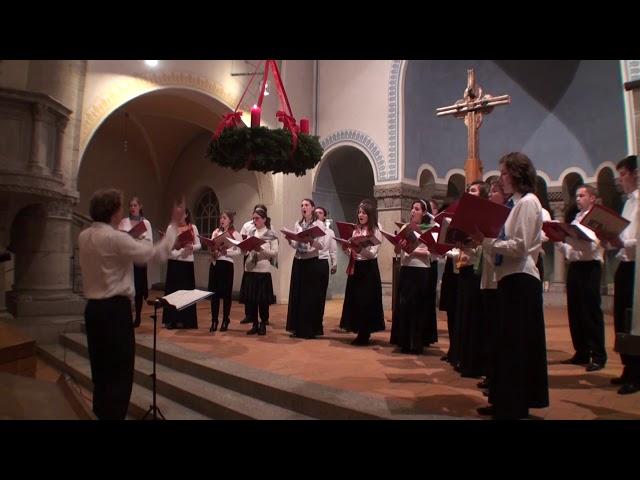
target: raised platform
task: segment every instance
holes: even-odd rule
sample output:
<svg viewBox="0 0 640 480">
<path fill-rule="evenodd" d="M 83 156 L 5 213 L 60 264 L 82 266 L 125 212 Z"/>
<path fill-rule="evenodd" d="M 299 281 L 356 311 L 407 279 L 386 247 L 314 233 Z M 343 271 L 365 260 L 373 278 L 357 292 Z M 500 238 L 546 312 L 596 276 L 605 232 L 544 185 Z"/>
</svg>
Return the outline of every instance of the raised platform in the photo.
<svg viewBox="0 0 640 480">
<path fill-rule="evenodd" d="M 34 339 L 29 337 L 23 332 L 5 321 L 0 321 L 0 372 L 34 377 L 36 364 L 36 343 Z"/>
<path fill-rule="evenodd" d="M 238 324 L 243 315 L 243 306 L 233 303 L 230 331 L 209 333 L 209 304 L 205 301 L 198 304 L 199 330 L 169 330 L 159 327 L 158 379 L 159 405 L 166 418 L 261 419 L 478 419 L 475 408 L 486 404 L 485 398 L 476 387 L 477 379 L 462 378 L 439 358 L 448 348 L 445 315 L 439 317 L 440 342 L 423 355 L 403 355 L 388 343 L 390 325 L 387 321 L 387 331 L 374 334 L 372 346 L 354 347 L 349 344 L 354 336 L 337 330 L 342 306 L 342 300 L 327 301 L 325 316 L 325 336 L 315 340 L 292 339 L 284 329 L 287 305 L 272 305 L 267 336 L 246 336 L 249 326 Z M 605 369 L 592 373 L 585 372 L 584 367 L 560 364 L 572 353 L 565 308 L 546 307 L 546 317 L 551 407 L 530 412 L 537 419 L 640 419 L 640 394 L 620 396 L 608 381 L 622 371 L 619 359 L 613 350 L 612 318 L 606 315 L 606 335 L 609 361 Z M 130 412 L 133 417 L 139 418 L 149 406 L 151 399 L 150 387 L 152 328 L 150 307 L 145 307 L 142 326 L 136 330 L 137 350 L 134 392 Z M 39 351 L 54 365 L 71 373 L 86 388 L 91 388 L 90 373 L 86 350 L 86 339 L 82 333 L 67 333 L 59 344 L 42 346 Z"/>
</svg>

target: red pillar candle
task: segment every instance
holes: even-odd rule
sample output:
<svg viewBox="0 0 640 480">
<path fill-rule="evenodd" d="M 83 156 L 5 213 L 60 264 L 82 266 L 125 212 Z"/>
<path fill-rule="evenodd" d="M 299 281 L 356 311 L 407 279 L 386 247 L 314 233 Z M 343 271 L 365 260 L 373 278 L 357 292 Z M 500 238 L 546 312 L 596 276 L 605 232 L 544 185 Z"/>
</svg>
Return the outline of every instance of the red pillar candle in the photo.
<svg viewBox="0 0 640 480">
<path fill-rule="evenodd" d="M 261 108 L 256 105 L 254 105 L 251 110 L 251 126 L 252 128 L 260 126 L 260 122 Z"/>
<path fill-rule="evenodd" d="M 309 134 L 309 130 L 310 128 L 309 124 L 309 120 L 305 118 L 301 118 L 300 121 L 300 132 L 305 134 Z"/>
</svg>

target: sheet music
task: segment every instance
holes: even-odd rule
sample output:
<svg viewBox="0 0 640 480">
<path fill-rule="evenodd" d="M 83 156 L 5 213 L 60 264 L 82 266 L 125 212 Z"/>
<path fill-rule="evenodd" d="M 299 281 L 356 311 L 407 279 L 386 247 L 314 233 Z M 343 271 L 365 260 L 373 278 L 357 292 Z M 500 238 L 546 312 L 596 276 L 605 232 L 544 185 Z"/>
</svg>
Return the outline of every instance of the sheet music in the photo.
<svg viewBox="0 0 640 480">
<path fill-rule="evenodd" d="M 161 298 L 162 302 L 174 306 L 177 310 L 181 310 L 199 301 L 212 295 L 212 292 L 195 289 L 193 290 L 179 290 Z"/>
</svg>

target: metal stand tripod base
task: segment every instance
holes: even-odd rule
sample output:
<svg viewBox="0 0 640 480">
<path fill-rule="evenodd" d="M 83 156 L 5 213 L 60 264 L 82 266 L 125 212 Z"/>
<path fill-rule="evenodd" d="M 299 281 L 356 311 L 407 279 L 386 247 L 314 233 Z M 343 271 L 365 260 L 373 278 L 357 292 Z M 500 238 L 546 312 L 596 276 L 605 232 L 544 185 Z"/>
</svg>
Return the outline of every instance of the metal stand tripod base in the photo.
<svg viewBox="0 0 640 480">
<path fill-rule="evenodd" d="M 156 404 L 156 354 L 157 332 L 157 310 L 159 302 L 157 300 L 153 301 L 154 313 L 151 317 L 153 320 L 153 326 L 154 330 L 153 335 L 153 372 L 150 376 L 152 379 L 152 393 L 153 391 L 152 404 L 141 419 L 144 420 L 151 414 L 152 414 L 151 420 L 159 420 L 158 415 L 162 420 L 166 420 L 166 419 Z"/>
</svg>

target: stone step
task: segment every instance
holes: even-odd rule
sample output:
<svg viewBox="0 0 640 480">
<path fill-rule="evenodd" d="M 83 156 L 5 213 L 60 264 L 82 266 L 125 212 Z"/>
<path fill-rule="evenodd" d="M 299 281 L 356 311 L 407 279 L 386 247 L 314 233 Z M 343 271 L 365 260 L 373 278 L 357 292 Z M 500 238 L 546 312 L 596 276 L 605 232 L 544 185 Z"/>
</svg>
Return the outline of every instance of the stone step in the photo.
<svg viewBox="0 0 640 480">
<path fill-rule="evenodd" d="M 38 354 L 58 369 L 70 375 L 79 384 L 86 389 L 92 390 L 90 365 L 87 358 L 59 344 L 52 344 L 38 346 Z M 183 420 L 206 420 L 210 418 L 169 399 L 161 395 L 156 395 L 156 404 L 163 415 L 168 419 Z M 152 391 L 134 382 L 127 417 L 129 419 L 141 419 L 147 411 L 152 402 Z"/>
<path fill-rule="evenodd" d="M 311 418 L 335 420 L 368 419 L 409 419 L 408 415 L 392 413 L 385 397 L 367 395 L 307 381 L 294 377 L 277 374 L 224 359 L 186 349 L 170 341 L 158 339 L 157 364 L 199 379 L 209 384 L 217 385 L 224 388 Z M 153 351 L 153 334 L 136 333 L 136 355 L 152 361 Z M 410 417 L 431 420 L 453 418 L 440 415 L 418 414 Z M 78 334 L 69 334 L 68 338 L 77 338 Z"/>
<path fill-rule="evenodd" d="M 158 362 L 156 371 L 157 375 L 157 391 L 168 398 L 202 414 L 214 419 L 295 420 L 309 420 L 313 418 L 281 407 L 207 381 L 192 375 L 188 372 L 179 371 Z M 152 361 L 139 353 L 140 349 L 137 345 L 137 353 L 135 361 L 134 382 L 151 390 L 153 381 L 150 376 L 153 370 Z M 68 334 L 61 336 L 61 344 L 73 350 L 88 359 L 86 336 L 79 334 Z"/>
</svg>

